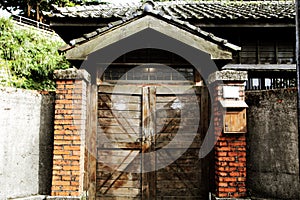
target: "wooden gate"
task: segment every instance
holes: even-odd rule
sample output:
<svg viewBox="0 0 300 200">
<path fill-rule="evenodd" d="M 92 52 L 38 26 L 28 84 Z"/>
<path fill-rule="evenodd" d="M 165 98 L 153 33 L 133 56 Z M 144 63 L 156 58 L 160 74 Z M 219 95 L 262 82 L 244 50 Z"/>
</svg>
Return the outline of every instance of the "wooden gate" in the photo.
<svg viewBox="0 0 300 200">
<path fill-rule="evenodd" d="M 208 123 L 208 97 L 206 88 L 202 87 L 182 86 L 170 86 L 166 87 L 160 86 L 111 86 L 99 85 L 98 90 L 98 117 L 97 140 L 97 152 L 96 195 L 98 199 L 195 199 L 207 199 L 208 193 L 208 164 L 199 159 L 199 151 Z"/>
</svg>

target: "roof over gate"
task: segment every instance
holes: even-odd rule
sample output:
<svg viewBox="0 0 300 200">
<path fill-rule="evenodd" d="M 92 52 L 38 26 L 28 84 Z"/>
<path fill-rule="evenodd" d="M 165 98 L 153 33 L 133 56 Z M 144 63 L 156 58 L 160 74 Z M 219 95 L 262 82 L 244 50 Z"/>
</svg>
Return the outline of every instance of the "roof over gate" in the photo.
<svg viewBox="0 0 300 200">
<path fill-rule="evenodd" d="M 169 16 L 160 14 L 160 12 L 154 11 L 146 11 L 138 15 L 126 18 L 109 24 L 105 28 L 100 28 L 79 38 L 72 40 L 68 46 L 63 49 L 66 53 L 67 60 L 84 60 L 90 54 L 128 37 L 145 30 L 153 30 L 165 36 L 167 36 L 201 51 L 210 54 L 212 59 L 232 59 L 232 52 L 240 50 L 241 48 L 224 40 L 224 39 L 217 37 L 210 33 L 206 32 L 195 26 L 177 19 L 172 18 Z"/>
</svg>

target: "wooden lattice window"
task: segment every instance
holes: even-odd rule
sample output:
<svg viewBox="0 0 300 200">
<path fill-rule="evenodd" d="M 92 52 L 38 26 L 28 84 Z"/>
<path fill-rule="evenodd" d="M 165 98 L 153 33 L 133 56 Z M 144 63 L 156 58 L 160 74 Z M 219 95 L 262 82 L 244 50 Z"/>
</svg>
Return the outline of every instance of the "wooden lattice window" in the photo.
<svg viewBox="0 0 300 200">
<path fill-rule="evenodd" d="M 194 70 L 192 67 L 184 66 L 175 66 L 169 67 L 165 65 L 151 64 L 152 65 L 130 66 L 109 66 L 105 71 L 102 78 L 103 82 L 120 81 L 140 81 L 147 82 L 166 81 L 173 82 L 177 81 L 188 82 L 194 82 Z"/>
</svg>

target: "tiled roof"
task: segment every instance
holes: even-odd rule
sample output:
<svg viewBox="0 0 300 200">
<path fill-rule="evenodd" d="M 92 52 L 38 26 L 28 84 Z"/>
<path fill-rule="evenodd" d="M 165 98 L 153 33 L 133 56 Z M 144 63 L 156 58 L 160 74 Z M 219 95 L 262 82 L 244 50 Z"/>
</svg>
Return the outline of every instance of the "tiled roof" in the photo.
<svg viewBox="0 0 300 200">
<path fill-rule="evenodd" d="M 169 2 L 156 2 L 154 9 L 171 17 L 183 20 L 191 19 L 195 19 L 199 20 L 204 19 L 293 19 L 295 16 L 295 7 L 293 1 L 217 1 L 202 1 L 190 2 L 186 1 L 182 2 L 174 1 Z M 62 18 L 66 17 L 73 18 L 123 18 L 138 14 L 142 11 L 143 3 L 135 3 L 137 4 L 118 5 L 112 4 L 87 6 L 65 7 L 64 8 L 56 7 L 54 9 L 51 13 L 47 13 L 47 17 Z"/>
<path fill-rule="evenodd" d="M 100 35 L 117 27 L 126 24 L 130 21 L 140 18 L 146 15 L 151 15 L 158 18 L 159 19 L 163 20 L 182 28 L 183 29 L 210 41 L 233 51 L 237 51 L 240 50 L 240 47 L 230 43 L 226 40 L 218 37 L 214 35 L 211 33 L 204 31 L 198 27 L 191 24 L 185 21 L 183 21 L 179 19 L 173 18 L 168 15 L 165 14 L 158 11 L 150 11 L 146 12 L 140 12 L 137 14 L 132 15 L 128 17 L 125 17 L 121 20 L 120 20 L 110 23 L 105 27 L 99 28 L 92 32 L 85 34 L 81 37 L 70 41 L 69 45 L 65 46 L 59 50 L 65 51 L 75 46 L 79 45 L 88 41 L 99 35 Z"/>
</svg>

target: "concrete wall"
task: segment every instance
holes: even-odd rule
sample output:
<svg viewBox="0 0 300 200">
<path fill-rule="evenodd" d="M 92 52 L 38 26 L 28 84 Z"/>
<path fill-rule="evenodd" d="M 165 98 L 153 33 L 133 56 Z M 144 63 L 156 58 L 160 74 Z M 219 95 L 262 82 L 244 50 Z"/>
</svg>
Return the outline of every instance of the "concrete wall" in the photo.
<svg viewBox="0 0 300 200">
<path fill-rule="evenodd" d="M 297 93 L 296 89 L 286 89 L 284 90 L 258 91 L 246 93 L 246 101 L 249 106 L 248 113 L 247 156 L 247 187 L 251 196 L 255 197 L 284 199 L 298 199 L 299 190 L 298 167 L 299 169 L 298 152 L 297 125 Z"/>
<path fill-rule="evenodd" d="M 53 129 L 53 117 L 54 95 L 42 95 L 35 91 L 31 91 L 9 88 L 1 88 L 0 91 L 0 199 L 22 197 L 38 194 L 46 194 L 50 192 L 51 180 Z"/>
</svg>

